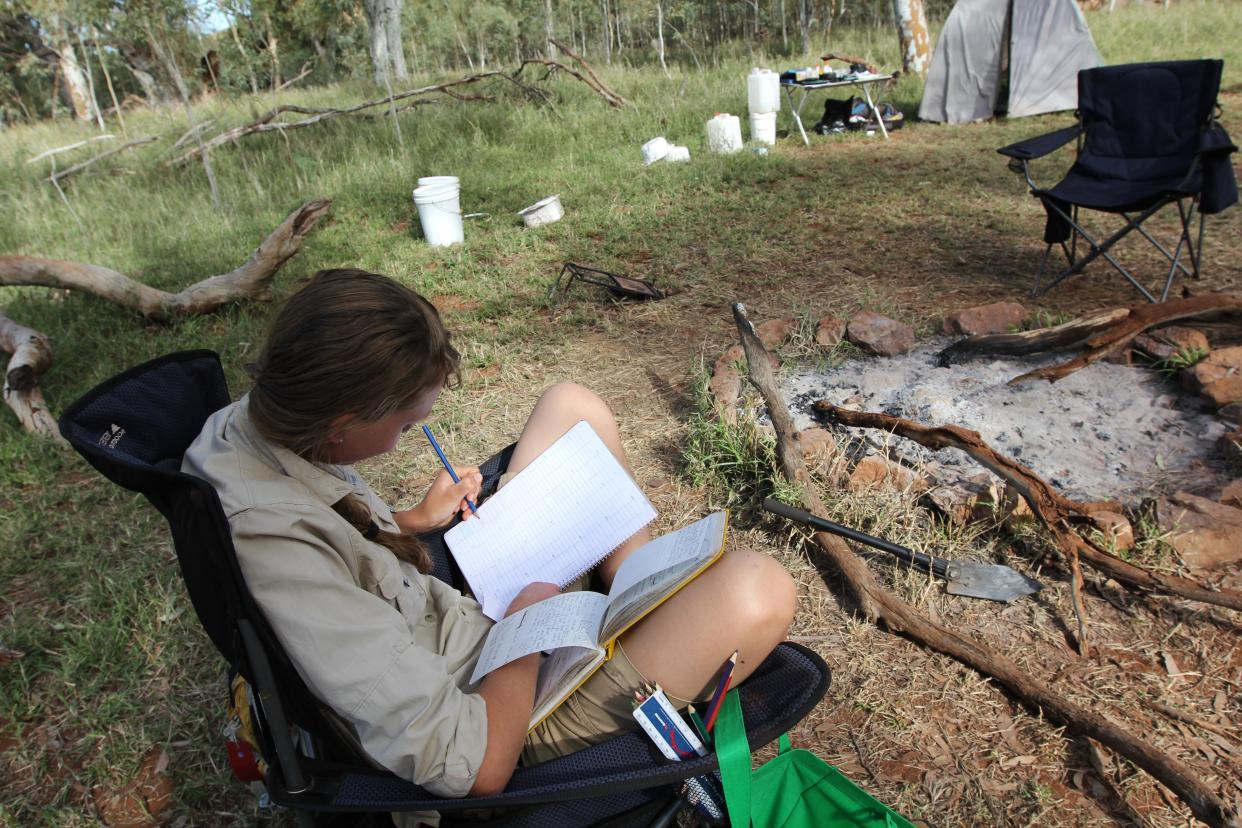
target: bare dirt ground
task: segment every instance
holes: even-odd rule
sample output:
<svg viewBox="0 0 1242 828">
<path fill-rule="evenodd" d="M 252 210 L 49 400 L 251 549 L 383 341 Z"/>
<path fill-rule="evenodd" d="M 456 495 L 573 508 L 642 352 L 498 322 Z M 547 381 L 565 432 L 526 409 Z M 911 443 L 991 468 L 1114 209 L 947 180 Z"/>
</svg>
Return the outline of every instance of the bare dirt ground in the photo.
<svg viewBox="0 0 1242 828">
<path fill-rule="evenodd" d="M 868 222 L 868 210 L 886 209 L 881 195 L 854 210 L 846 198 L 825 194 L 825 203 L 808 203 L 785 243 L 748 257 L 713 260 L 709 249 L 683 251 L 684 260 L 652 262 L 643 239 L 632 242 L 633 274 L 701 272 L 693 287 L 658 303 L 618 305 L 601 296 L 580 295 L 598 317 L 596 330 L 565 343 L 559 363 L 537 369 L 502 367 L 477 395 L 480 424 L 515 433 L 526 411 L 518 401 L 551 381 L 572 377 L 599 387 L 618 413 L 634 466 L 667 528 L 702 514 L 723 496 L 687 485 L 682 457 L 699 372 L 736 340 L 727 305 L 743 300 L 756 321 L 780 317 L 813 318 L 869 307 L 931 331 L 946 311 L 1004 299 L 1068 317 L 1141 300 L 1118 276 L 1101 266 L 1036 302 L 1025 296 L 1038 254 L 1042 218 L 1015 179 L 980 196 L 954 231 L 939 229 L 911 214 L 908 222 Z M 833 685 L 821 704 L 793 731 L 794 744 L 810 747 L 871 793 L 918 823 L 936 826 L 1001 825 L 1188 825 L 1189 811 L 1150 776 L 1023 707 L 979 674 L 860 620 L 834 574 L 818 572 L 794 532 L 745 510 L 737 516 L 736 540 L 779 555 L 800 583 L 800 612 L 790 635 L 821 653 L 833 670 Z M 1085 600 L 1096 650 L 1088 659 L 1073 651 L 1067 576 L 1054 559 L 1040 556 L 1040 544 L 982 528 L 954 541 L 992 549 L 1049 583 L 1043 593 L 1008 606 L 946 596 L 938 583 L 895 573 L 883 559 L 871 565 L 931 617 L 990 643 L 1073 699 L 1104 714 L 1185 762 L 1228 801 L 1242 806 L 1242 622 L 1237 613 L 1183 601 L 1134 594 L 1089 573 Z M 908 152 L 877 162 L 871 144 L 816 144 L 801 152 L 807 190 L 815 188 L 817 171 L 842 162 L 883 175 L 924 175 L 939 162 L 918 159 L 939 140 L 934 128 L 899 135 Z M 1210 222 L 1204 279 L 1184 284 L 1193 292 L 1242 290 L 1238 211 Z M 903 493 L 888 493 L 882 511 L 905 517 L 889 530 L 914 538 L 933 521 Z M 1150 275 L 1159 261 L 1130 244 L 1125 255 Z M 1242 586 L 1237 571 L 1212 575 L 1219 582 Z M 563 309 L 545 314 L 552 331 Z M 1001 215 L 1024 232 L 997 225 Z M 504 397 L 513 408 L 486 405 Z M 978 164 L 1002 165 L 993 155 Z"/>
</svg>

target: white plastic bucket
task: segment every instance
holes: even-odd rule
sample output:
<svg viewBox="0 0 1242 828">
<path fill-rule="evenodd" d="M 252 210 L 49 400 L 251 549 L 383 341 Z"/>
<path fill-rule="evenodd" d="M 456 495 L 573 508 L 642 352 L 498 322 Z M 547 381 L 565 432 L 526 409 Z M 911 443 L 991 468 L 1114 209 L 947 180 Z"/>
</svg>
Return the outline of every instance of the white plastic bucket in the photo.
<svg viewBox="0 0 1242 828">
<path fill-rule="evenodd" d="M 518 213 L 526 227 L 533 228 L 556 222 L 562 218 L 564 214 L 563 207 L 557 194 L 543 199 L 530 206 L 525 208 Z"/>
<path fill-rule="evenodd" d="M 774 113 L 780 110 L 780 101 L 779 74 L 768 69 L 754 68 L 747 78 L 748 106 L 750 113 Z"/>
<path fill-rule="evenodd" d="M 670 148 L 670 144 L 664 136 L 654 138 L 642 145 L 641 151 L 643 159 L 645 165 L 650 165 L 664 158 L 668 155 Z"/>
<path fill-rule="evenodd" d="M 690 154 L 687 147 L 679 145 L 671 145 L 668 153 L 665 157 L 666 162 L 688 162 L 690 159 Z"/>
<path fill-rule="evenodd" d="M 770 145 L 774 145 L 776 141 L 776 112 L 766 112 L 764 113 L 751 113 L 749 117 L 750 123 L 750 134 L 753 142 Z"/>
<path fill-rule="evenodd" d="M 459 197 L 459 187 L 455 184 L 445 183 L 420 186 L 413 191 L 413 199 L 418 211 L 420 224 L 425 238 L 430 246 L 445 246 L 464 241 L 464 232 Z"/>
<path fill-rule="evenodd" d="M 416 184 L 420 187 L 436 185 L 451 185 L 455 188 L 459 188 L 460 184 L 460 179 L 456 176 L 426 176 L 418 179 Z"/>
<path fill-rule="evenodd" d="M 710 150 L 717 153 L 729 154 L 738 152 L 743 148 L 743 144 L 738 116 L 723 113 L 719 113 L 706 123 L 708 145 Z"/>
</svg>

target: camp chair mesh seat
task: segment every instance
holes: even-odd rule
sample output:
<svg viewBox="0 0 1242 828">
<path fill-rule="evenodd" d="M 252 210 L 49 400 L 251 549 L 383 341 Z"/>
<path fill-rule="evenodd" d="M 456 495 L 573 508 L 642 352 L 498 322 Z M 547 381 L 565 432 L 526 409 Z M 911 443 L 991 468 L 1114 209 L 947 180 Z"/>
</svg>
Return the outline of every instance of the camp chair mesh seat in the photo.
<svg viewBox="0 0 1242 828">
<path fill-rule="evenodd" d="M 1237 201 L 1237 185 L 1228 156 L 1237 149 L 1217 120 L 1217 98 L 1223 65 L 1222 60 L 1190 60 L 1121 65 L 1082 70 L 1078 75 L 1078 124 L 1001 148 L 997 151 L 1011 159 L 1009 167 L 1024 174 L 1032 194 L 1042 202 L 1047 214 L 1044 237 L 1047 246 L 1031 292 L 1038 296 L 1101 256 L 1151 302 L 1158 300 L 1108 251 L 1132 231 L 1137 231 L 1171 263 L 1159 300 L 1164 301 L 1178 271 L 1197 279 L 1200 273 L 1204 215 L 1219 212 Z M 1062 180 L 1050 188 L 1040 187 L 1031 177 L 1030 162 L 1078 139 L 1078 158 Z M 1176 204 L 1182 230 L 1172 252 L 1141 225 L 1169 204 Z M 1077 220 L 1082 209 L 1119 214 L 1127 224 L 1099 242 Z M 1062 247 L 1068 266 L 1039 289 L 1054 244 Z M 1086 241 L 1085 255 L 1079 255 L 1078 238 Z M 1197 211 L 1199 222 L 1197 234 L 1190 232 Z"/>
<path fill-rule="evenodd" d="M 72 405 L 59 420 L 62 434 L 90 464 L 113 482 L 144 495 L 168 520 L 186 588 L 205 631 L 231 667 L 248 681 L 258 702 L 252 705 L 262 755 L 270 765 L 264 782 L 273 802 L 296 809 L 301 822 L 315 824 L 309 814 L 329 815 L 344 813 L 439 810 L 448 824 L 456 811 L 503 808 L 490 816 L 489 824 L 516 826 L 643 824 L 672 801 L 679 781 L 715 770 L 715 754 L 682 763 L 670 763 L 638 732 L 628 732 L 573 754 L 517 770 L 503 794 L 486 797 L 444 800 L 370 763 L 304 685 L 246 589 L 217 494 L 207 481 L 180 472 L 182 456 L 208 416 L 231 401 L 217 354 L 210 351 L 186 351 L 162 356 L 105 381 Z M 778 647 L 739 689 L 751 746 L 763 746 L 797 723 L 822 697 L 831 679 L 827 668 L 817 654 L 787 642 Z M 453 583 L 455 569 L 439 535 L 426 537 L 435 562 L 434 575 Z M 512 445 L 483 464 L 484 494 L 494 491 L 512 453 Z M 298 750 L 290 737 L 294 725 L 300 732 Z"/>
</svg>

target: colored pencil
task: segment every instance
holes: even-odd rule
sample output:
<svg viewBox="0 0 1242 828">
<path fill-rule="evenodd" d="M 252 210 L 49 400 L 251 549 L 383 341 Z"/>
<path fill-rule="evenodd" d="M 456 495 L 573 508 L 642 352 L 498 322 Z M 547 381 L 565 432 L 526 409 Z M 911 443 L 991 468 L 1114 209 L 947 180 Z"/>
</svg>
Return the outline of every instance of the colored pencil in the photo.
<svg viewBox="0 0 1242 828">
<path fill-rule="evenodd" d="M 738 659 L 738 651 L 735 650 L 723 666 L 721 678 L 707 710 L 706 725 L 706 731 L 710 733 L 723 700 L 731 682 L 732 673 Z"/>
<path fill-rule="evenodd" d="M 693 704 L 690 704 L 687 709 L 690 719 L 700 738 L 705 744 L 710 746 L 711 740 L 703 721 L 698 714 Z"/>
<path fill-rule="evenodd" d="M 435 451 L 443 466 L 450 476 L 454 483 L 459 483 L 460 480 L 428 426 L 424 424 L 422 429 L 429 442 Z M 477 514 L 477 509 L 473 501 L 467 498 L 466 502 L 472 513 Z"/>
</svg>

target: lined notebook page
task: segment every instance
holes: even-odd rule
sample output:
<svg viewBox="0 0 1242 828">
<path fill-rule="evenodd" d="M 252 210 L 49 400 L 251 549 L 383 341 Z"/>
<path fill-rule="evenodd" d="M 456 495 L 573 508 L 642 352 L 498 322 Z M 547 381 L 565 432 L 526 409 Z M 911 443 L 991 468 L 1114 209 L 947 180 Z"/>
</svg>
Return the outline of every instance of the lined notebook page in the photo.
<svg viewBox="0 0 1242 828">
<path fill-rule="evenodd" d="M 567 585 L 611 553 L 620 544 L 655 518 L 656 512 L 635 483 L 586 421 L 579 422 L 479 507 L 478 518 L 464 521 L 445 534 L 445 540 L 486 615 L 498 621 L 522 587 L 536 581 Z"/>
</svg>

